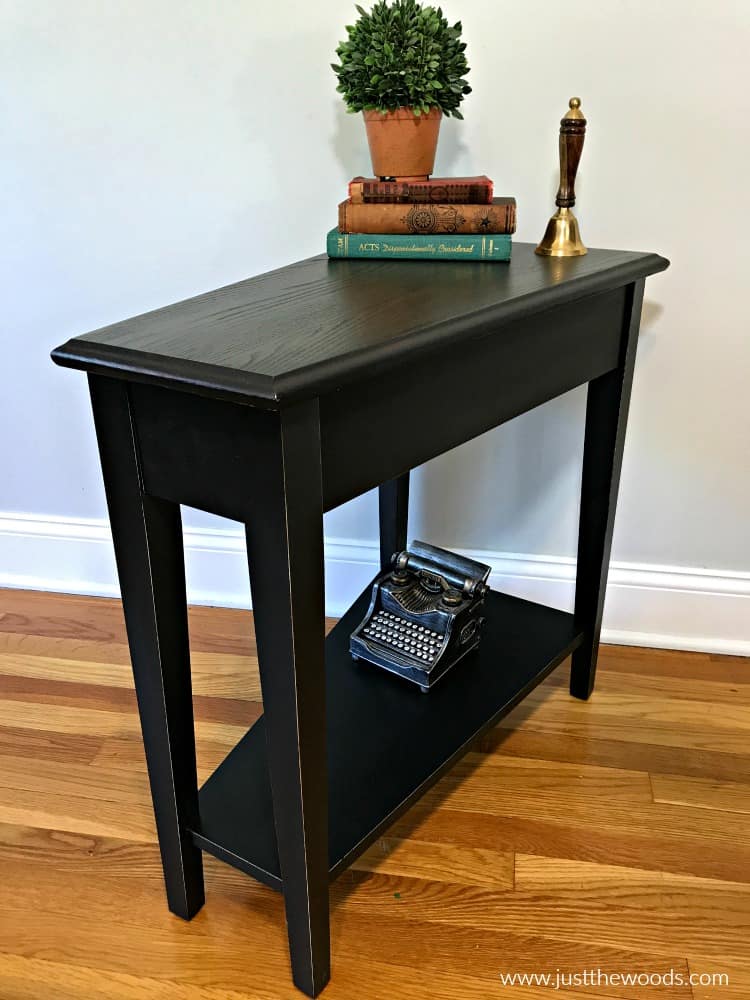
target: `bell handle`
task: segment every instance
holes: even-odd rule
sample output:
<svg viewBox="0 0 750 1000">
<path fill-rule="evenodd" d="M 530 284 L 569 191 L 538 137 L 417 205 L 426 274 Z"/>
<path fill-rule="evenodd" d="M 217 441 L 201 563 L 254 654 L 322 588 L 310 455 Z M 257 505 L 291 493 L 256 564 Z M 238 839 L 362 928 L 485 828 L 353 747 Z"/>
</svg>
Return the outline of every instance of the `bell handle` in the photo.
<svg viewBox="0 0 750 1000">
<path fill-rule="evenodd" d="M 586 130 L 586 120 L 580 109 L 580 98 L 571 98 L 569 104 L 570 109 L 561 121 L 559 140 L 560 174 L 560 183 L 556 198 L 556 205 L 560 208 L 571 208 L 575 203 L 575 192 L 574 188 L 576 176 L 583 148 Z"/>
</svg>

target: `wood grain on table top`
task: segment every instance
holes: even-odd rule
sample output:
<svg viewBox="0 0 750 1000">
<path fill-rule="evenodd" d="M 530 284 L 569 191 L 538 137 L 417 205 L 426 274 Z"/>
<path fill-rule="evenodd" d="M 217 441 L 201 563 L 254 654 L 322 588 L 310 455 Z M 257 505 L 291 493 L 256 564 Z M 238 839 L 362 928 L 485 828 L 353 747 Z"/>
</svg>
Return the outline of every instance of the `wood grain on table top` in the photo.
<svg viewBox="0 0 750 1000">
<path fill-rule="evenodd" d="M 500 330 L 504 324 L 525 315 L 623 285 L 666 268 L 669 262 L 655 254 L 592 249 L 585 257 L 561 259 L 537 257 L 531 244 L 517 243 L 510 264 L 336 260 L 314 257 L 73 338 L 52 352 L 54 361 L 66 366 L 271 405 L 297 397 L 315 395 L 447 345 Z"/>
</svg>

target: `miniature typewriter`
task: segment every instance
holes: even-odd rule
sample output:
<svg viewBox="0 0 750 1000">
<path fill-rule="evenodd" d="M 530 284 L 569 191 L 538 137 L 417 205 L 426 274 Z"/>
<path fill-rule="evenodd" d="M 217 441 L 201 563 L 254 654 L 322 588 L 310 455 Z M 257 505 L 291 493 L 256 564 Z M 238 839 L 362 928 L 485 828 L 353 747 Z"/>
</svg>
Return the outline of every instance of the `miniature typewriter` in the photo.
<svg viewBox="0 0 750 1000">
<path fill-rule="evenodd" d="M 393 555 L 393 569 L 384 571 L 375 579 L 367 616 L 350 637 L 350 651 L 353 658 L 368 661 L 417 684 L 426 692 L 455 664 L 479 644 L 483 620 L 481 614 L 490 570 L 489 566 L 419 541 L 414 541 L 409 549 Z"/>
</svg>

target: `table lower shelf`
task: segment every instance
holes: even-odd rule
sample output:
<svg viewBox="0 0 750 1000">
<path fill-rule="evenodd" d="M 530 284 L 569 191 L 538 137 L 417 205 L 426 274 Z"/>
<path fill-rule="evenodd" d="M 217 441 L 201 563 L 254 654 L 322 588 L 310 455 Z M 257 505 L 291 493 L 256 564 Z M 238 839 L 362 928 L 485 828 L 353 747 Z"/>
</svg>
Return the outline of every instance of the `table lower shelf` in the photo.
<svg viewBox="0 0 750 1000">
<path fill-rule="evenodd" d="M 478 649 L 458 664 L 428 694 L 368 663 L 351 661 L 348 637 L 367 611 L 370 593 L 369 586 L 326 638 L 328 779 L 329 785 L 329 860 L 332 879 L 342 871 L 465 752 L 476 738 L 510 710 L 582 642 L 570 614 L 495 592 L 488 594 L 482 641 Z M 265 723 L 262 716 L 200 789 L 200 828 L 190 832 L 197 846 L 278 889 L 282 888 L 267 762 Z"/>
</svg>

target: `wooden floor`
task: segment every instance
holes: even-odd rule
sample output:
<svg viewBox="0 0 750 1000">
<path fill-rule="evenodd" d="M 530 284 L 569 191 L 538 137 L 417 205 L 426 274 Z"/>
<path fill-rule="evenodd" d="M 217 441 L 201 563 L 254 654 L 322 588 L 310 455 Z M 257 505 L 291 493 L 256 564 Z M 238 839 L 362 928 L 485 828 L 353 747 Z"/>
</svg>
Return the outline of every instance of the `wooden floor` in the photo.
<svg viewBox="0 0 750 1000">
<path fill-rule="evenodd" d="M 332 887 L 333 976 L 325 1000 L 460 1000 L 464 998 L 639 997 L 750 998 L 750 660 L 609 646 L 603 650 L 597 690 L 589 704 L 569 699 L 565 664 Z M 0 1000 L 238 1000 L 300 997 L 290 984 L 281 896 L 206 856 L 207 905 L 189 925 L 166 910 L 121 612 L 116 601 L 2 590 L 0 613 Z M 190 612 L 200 779 L 207 776 L 261 711 L 251 620 L 247 613 L 198 608 Z M 503 987 L 500 974 L 557 972 L 566 976 L 592 969 L 603 973 L 729 975 L 729 986 Z"/>
</svg>

